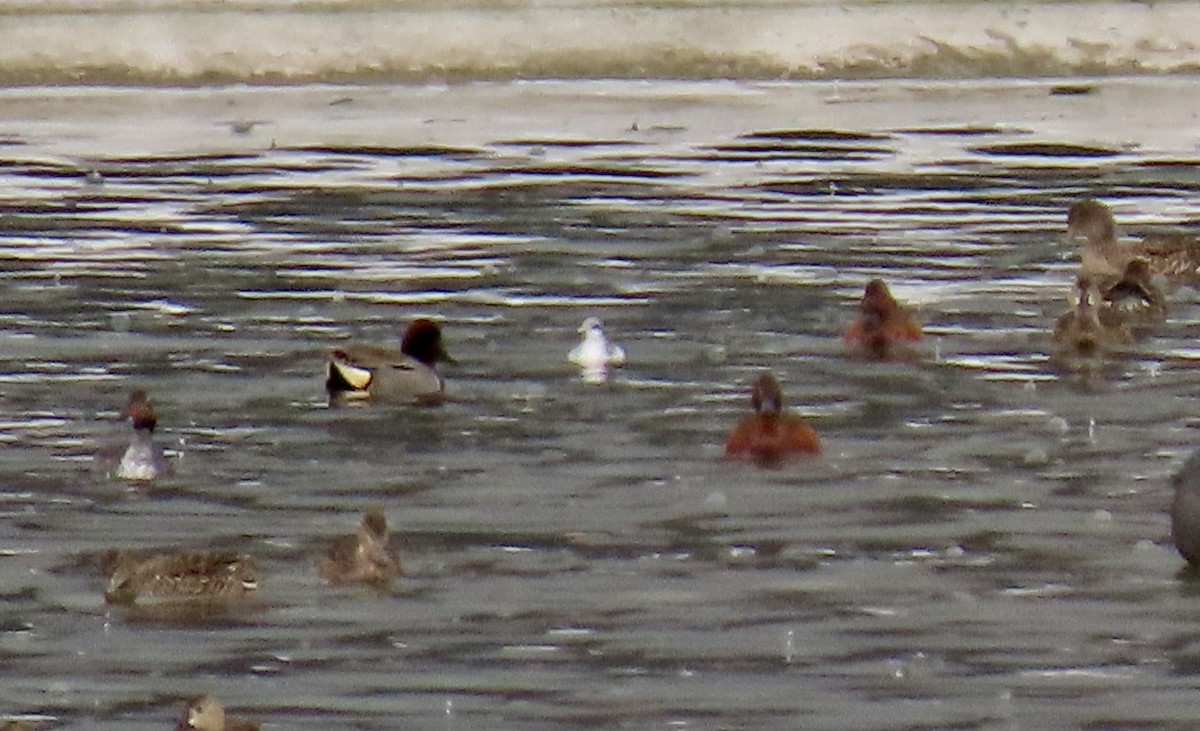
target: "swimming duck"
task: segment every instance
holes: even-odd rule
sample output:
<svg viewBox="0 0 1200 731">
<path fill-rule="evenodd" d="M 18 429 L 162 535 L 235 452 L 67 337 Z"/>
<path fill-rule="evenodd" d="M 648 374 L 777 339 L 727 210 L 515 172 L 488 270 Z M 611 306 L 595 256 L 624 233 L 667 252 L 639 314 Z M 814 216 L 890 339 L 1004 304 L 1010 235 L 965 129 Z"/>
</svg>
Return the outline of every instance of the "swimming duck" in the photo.
<svg viewBox="0 0 1200 731">
<path fill-rule="evenodd" d="M 1200 243 L 1193 237 L 1181 234 L 1151 235 L 1138 242 L 1118 244 L 1116 223 L 1110 208 L 1101 202 L 1090 198 L 1073 203 L 1068 210 L 1067 239 L 1079 245 L 1083 272 L 1103 283 L 1106 277 L 1120 278 L 1129 261 L 1138 258 L 1146 259 L 1149 274 L 1165 276 L 1173 284 L 1187 284 L 1194 287 L 1200 286 Z"/>
<path fill-rule="evenodd" d="M 1127 259 L 1133 252 L 1126 252 L 1117 244 L 1115 220 L 1108 206 L 1094 199 L 1087 199 L 1074 202 L 1068 209 L 1067 224 L 1067 240 L 1079 245 L 1083 273 L 1090 277 L 1117 277 L 1124 268 Z"/>
<path fill-rule="evenodd" d="M 1097 355 L 1105 349 L 1115 346 L 1131 343 L 1134 338 L 1122 320 L 1108 315 L 1101 317 L 1101 305 L 1097 304 L 1099 298 L 1096 286 L 1091 278 L 1081 274 L 1076 282 L 1077 303 L 1072 309 L 1060 316 L 1056 322 L 1052 337 L 1055 343 L 1065 352 L 1086 357 Z"/>
<path fill-rule="evenodd" d="M 751 400 L 754 414 L 743 419 L 731 432 L 726 443 L 725 458 L 746 459 L 764 467 L 779 467 L 788 456 L 813 455 L 820 453 L 820 442 L 817 434 L 801 417 L 784 413 L 780 388 L 775 378 L 769 373 L 762 373 L 754 382 L 751 393 Z"/>
<path fill-rule="evenodd" d="M 331 545 L 326 556 L 319 565 L 319 576 L 331 584 L 362 583 L 386 584 L 402 571 L 401 562 L 388 551 L 388 527 L 382 510 L 375 506 L 367 510 L 356 533 L 340 537 Z"/>
<path fill-rule="evenodd" d="M 429 319 L 422 318 L 413 321 L 406 330 L 399 349 L 368 345 L 354 345 L 332 350 L 327 371 L 326 388 L 332 399 L 353 399 L 370 398 L 380 400 L 431 404 L 440 403 L 444 396 L 444 381 L 435 369 L 438 360 L 453 362 L 444 348 L 440 326 Z"/>
<path fill-rule="evenodd" d="M 607 371 L 610 366 L 616 367 L 625 364 L 625 352 L 621 347 L 608 341 L 603 331 L 601 318 L 596 317 L 587 317 L 577 331 L 583 335 L 581 342 L 570 350 L 567 357 L 570 362 L 582 368 L 581 376 L 583 381 L 589 383 L 604 383 L 607 379 Z"/>
<path fill-rule="evenodd" d="M 144 390 L 134 390 L 131 394 L 124 415 L 131 420 L 134 432 L 133 439 L 126 445 L 118 445 L 101 450 L 96 457 L 97 462 L 110 474 L 120 479 L 132 481 L 149 481 L 172 474 L 173 466 L 167 458 L 161 445 L 156 444 L 153 440 L 157 419 L 155 411 Z"/>
<path fill-rule="evenodd" d="M 241 597 L 257 589 L 257 570 L 253 559 L 247 555 L 230 552 L 175 552 L 140 555 L 132 552 L 112 551 L 107 558 L 111 571 L 105 598 L 110 603 L 134 604 L 140 596 L 167 601 L 226 600 Z"/>
<path fill-rule="evenodd" d="M 1120 277 L 1105 287 L 1101 294 L 1101 319 L 1107 318 L 1111 324 L 1126 324 L 1136 327 L 1158 324 L 1165 320 L 1167 309 L 1165 299 L 1162 292 L 1152 279 L 1147 260 L 1142 258 L 1134 258 L 1127 263 Z"/>
<path fill-rule="evenodd" d="M 860 315 L 846 329 L 843 336 L 844 341 L 857 352 L 880 361 L 896 357 L 908 357 L 912 355 L 909 346 L 922 338 L 922 329 L 915 317 L 895 300 L 883 279 L 876 278 L 868 281 L 859 305 Z"/>
<path fill-rule="evenodd" d="M 1200 451 L 1195 451 L 1172 479 L 1174 495 L 1170 511 L 1171 535 L 1174 544 L 1181 556 L 1192 566 L 1200 568 Z"/>
<path fill-rule="evenodd" d="M 259 731 L 259 724 L 226 716 L 224 708 L 218 700 L 208 695 L 202 695 L 188 701 L 183 715 L 176 727 L 176 731 Z"/>
</svg>

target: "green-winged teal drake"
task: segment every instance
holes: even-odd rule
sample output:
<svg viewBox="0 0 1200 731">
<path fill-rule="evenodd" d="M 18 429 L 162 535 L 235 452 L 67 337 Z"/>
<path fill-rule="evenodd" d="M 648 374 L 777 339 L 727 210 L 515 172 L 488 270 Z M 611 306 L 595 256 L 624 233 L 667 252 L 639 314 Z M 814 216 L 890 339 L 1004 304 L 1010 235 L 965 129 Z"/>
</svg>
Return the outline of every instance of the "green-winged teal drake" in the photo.
<svg viewBox="0 0 1200 731">
<path fill-rule="evenodd" d="M 326 389 L 333 400 L 369 399 L 392 402 L 440 403 L 444 396 L 444 381 L 436 369 L 438 361 L 453 362 L 445 350 L 440 326 L 431 320 L 422 318 L 412 322 L 405 332 L 399 349 L 370 345 L 350 345 L 332 350 L 327 369 Z"/>
</svg>

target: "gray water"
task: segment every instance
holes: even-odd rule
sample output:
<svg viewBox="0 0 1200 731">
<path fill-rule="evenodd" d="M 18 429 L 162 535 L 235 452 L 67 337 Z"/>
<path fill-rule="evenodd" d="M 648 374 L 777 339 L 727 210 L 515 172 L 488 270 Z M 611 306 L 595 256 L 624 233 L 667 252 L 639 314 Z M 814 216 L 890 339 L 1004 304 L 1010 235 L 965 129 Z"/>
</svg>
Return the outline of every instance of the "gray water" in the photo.
<svg viewBox="0 0 1200 731">
<path fill-rule="evenodd" d="M 1196 444 L 1198 293 L 1173 291 L 1168 323 L 1128 350 L 1077 368 L 1050 359 L 1049 331 L 1069 299 L 1077 259 L 1060 243 L 1068 203 L 1084 195 L 1106 200 L 1131 233 L 1200 217 L 1192 79 L 1114 80 L 1062 91 L 1051 82 L 887 82 L 874 84 L 590 83 L 208 90 L 32 89 L 6 92 L 0 110 L 1 414 L 0 713 L 36 719 L 43 728 L 167 729 L 189 695 L 208 691 L 266 728 L 410 729 L 1183 728 L 1196 717 L 1198 595 L 1167 539 L 1168 478 Z M 259 598 L 222 616 L 185 620 L 105 605 L 97 555 L 109 548 L 231 548 L 255 555 L 263 572 Z M 329 408 L 322 390 L 324 352 L 351 339 L 388 344 L 417 315 L 438 318 L 453 358 L 443 407 Z M 824 455 L 777 471 L 721 461 L 723 438 L 748 407 L 747 384 L 764 368 L 778 376 L 788 402 L 823 435 Z M 867 279 L 878 275 L 919 312 L 928 332 L 920 363 L 872 363 L 847 358 L 839 339 Z M 314 568 L 331 537 L 351 531 L 369 504 L 384 506 L 407 572 L 391 591 L 323 586 Z M 118 412 L 133 387 L 148 389 L 159 410 L 159 439 L 176 453 L 177 476 L 146 487 L 111 481 L 92 469 L 91 454 L 127 434 Z M 630 360 L 604 387 L 584 384 L 565 358 L 586 315 L 599 315 Z"/>
</svg>

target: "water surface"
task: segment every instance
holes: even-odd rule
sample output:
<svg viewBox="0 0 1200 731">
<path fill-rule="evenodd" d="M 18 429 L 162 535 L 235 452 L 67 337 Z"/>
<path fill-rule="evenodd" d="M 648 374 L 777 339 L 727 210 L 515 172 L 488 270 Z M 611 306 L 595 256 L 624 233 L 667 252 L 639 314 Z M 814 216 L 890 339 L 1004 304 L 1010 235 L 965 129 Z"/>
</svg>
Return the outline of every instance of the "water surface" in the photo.
<svg viewBox="0 0 1200 731">
<path fill-rule="evenodd" d="M 1172 292 L 1170 320 L 1141 343 L 1083 369 L 1063 369 L 1050 358 L 1048 332 L 1068 303 L 1077 261 L 1059 242 L 1070 201 L 1092 195 L 1111 204 L 1128 232 L 1191 224 L 1198 214 L 1192 80 L 1121 79 L 1054 94 L 1061 82 L 684 83 L 559 82 L 422 87 L 6 90 L 0 119 L 0 279 L 2 520 L 0 709 L 64 728 L 166 729 L 188 694 L 210 691 L 269 729 L 870 728 L 1180 728 L 1194 718 L 1196 595 L 1167 539 L 1168 477 L 1195 445 L 1197 293 Z M 106 548 L 227 547 L 255 554 L 264 573 L 259 600 L 224 616 L 191 623 L 105 606 L 96 556 Z M 445 406 L 329 409 L 321 389 L 324 352 L 351 340 L 388 343 L 415 316 L 441 320 L 451 355 Z M 777 472 L 720 461 L 724 437 L 748 405 L 748 385 L 763 368 L 780 378 L 787 401 L 822 433 L 824 456 Z M 921 363 L 870 363 L 847 358 L 838 339 L 867 280 L 878 275 L 919 311 L 928 333 Z M 331 537 L 351 530 L 368 504 L 384 506 L 408 572 L 390 593 L 321 585 L 314 566 Z M 159 408 L 159 438 L 178 454 L 176 478 L 136 488 L 96 475 L 89 455 L 125 434 L 118 411 L 132 387 L 147 388 Z M 564 359 L 587 315 L 599 315 L 630 361 L 601 388 L 583 383 Z"/>
</svg>

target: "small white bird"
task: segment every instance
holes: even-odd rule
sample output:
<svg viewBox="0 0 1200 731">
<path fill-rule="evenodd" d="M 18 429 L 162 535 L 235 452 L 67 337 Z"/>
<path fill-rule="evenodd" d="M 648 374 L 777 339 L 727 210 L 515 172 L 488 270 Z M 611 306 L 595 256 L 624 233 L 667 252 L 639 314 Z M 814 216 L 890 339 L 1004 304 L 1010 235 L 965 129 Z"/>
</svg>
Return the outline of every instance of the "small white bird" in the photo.
<svg viewBox="0 0 1200 731">
<path fill-rule="evenodd" d="M 578 331 L 584 335 L 582 341 L 568 352 L 568 360 L 582 368 L 581 378 L 584 382 L 599 384 L 607 381 L 607 371 L 610 366 L 622 366 L 625 361 L 625 352 L 620 346 L 609 343 L 602 329 L 602 321 L 596 317 L 588 317 L 583 322 Z"/>
</svg>

